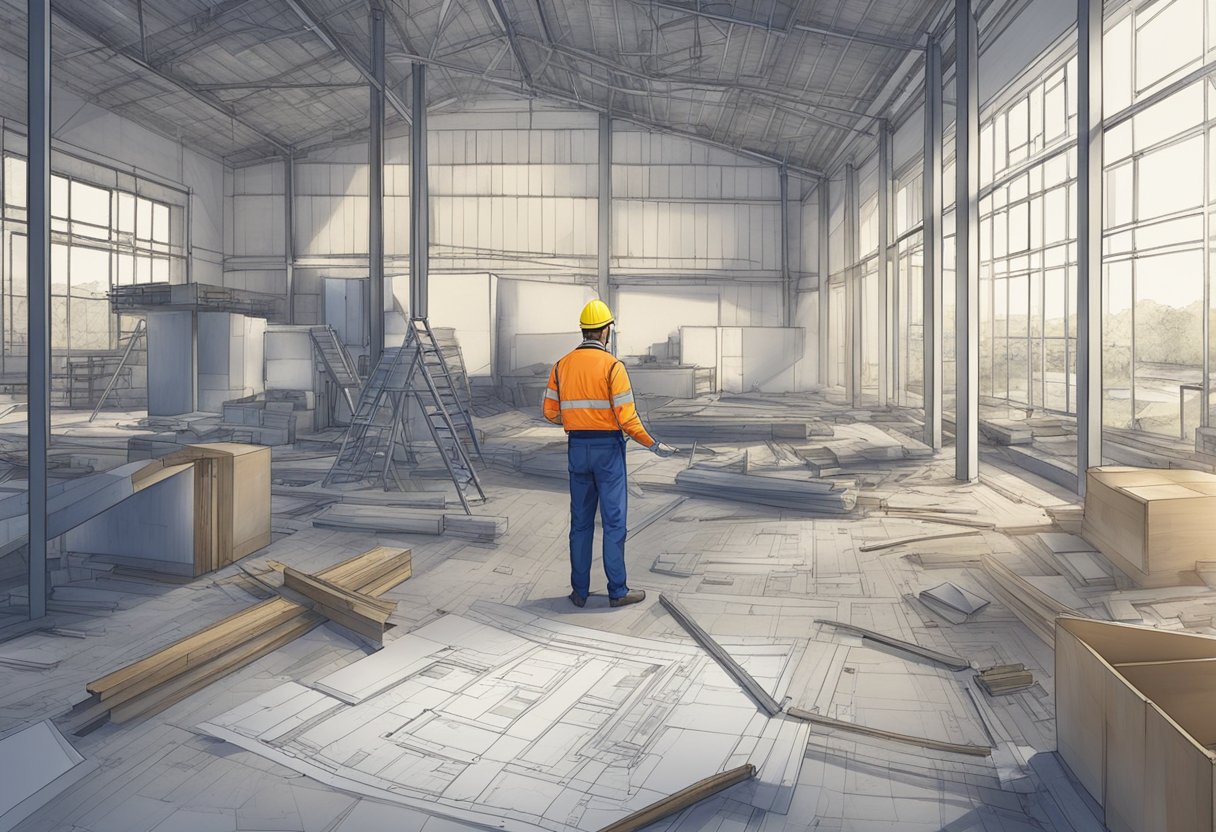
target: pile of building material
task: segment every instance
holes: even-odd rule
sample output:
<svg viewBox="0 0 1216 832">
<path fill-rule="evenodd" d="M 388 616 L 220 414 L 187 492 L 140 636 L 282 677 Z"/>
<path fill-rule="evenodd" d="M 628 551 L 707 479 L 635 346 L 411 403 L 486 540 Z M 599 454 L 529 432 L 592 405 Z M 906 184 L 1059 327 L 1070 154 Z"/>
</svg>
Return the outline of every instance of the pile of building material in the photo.
<svg viewBox="0 0 1216 832">
<path fill-rule="evenodd" d="M 74 708 L 63 720 L 75 734 L 90 730 L 107 720 L 119 723 L 158 712 L 213 682 L 304 634 L 326 620 L 331 612 L 340 613 L 331 620 L 349 627 L 353 618 L 342 608 L 355 593 L 359 604 L 378 613 L 384 606 L 374 600 L 413 574 L 410 550 L 377 548 L 312 575 L 296 574 L 327 591 L 332 587 L 343 599 L 327 596 L 325 603 L 306 604 L 278 596 L 239 612 L 87 684 L 92 697 Z"/>
<path fill-rule="evenodd" d="M 297 431 L 310 432 L 314 429 L 315 419 L 316 395 L 311 391 L 285 391 L 274 390 L 225 402 L 223 406 L 221 427 L 229 433 L 232 441 L 274 446 L 293 444 L 296 440 Z"/>
<path fill-rule="evenodd" d="M 792 510 L 832 514 L 843 514 L 855 509 L 857 498 L 856 489 L 845 483 L 814 479 L 797 479 L 782 477 L 744 474 L 697 465 L 677 473 L 675 480 L 676 486 L 684 492 L 698 496 L 734 500 Z"/>
<path fill-rule="evenodd" d="M 433 512 L 397 506 L 348 504 L 340 503 L 327 507 L 311 521 L 315 527 L 384 534 L 419 534 L 436 536 L 445 534 L 482 542 L 493 542 L 506 533 L 508 526 L 507 517 Z"/>
<path fill-rule="evenodd" d="M 1095 548 L 1082 538 L 1072 534 L 1054 532 L 1038 533 L 1038 539 L 1052 554 L 1061 571 L 1079 585 L 1087 588 L 1100 589 L 1114 589 L 1116 585 L 1111 566 Z"/>
<path fill-rule="evenodd" d="M 989 584 L 997 598 L 1047 644 L 1052 644 L 1054 639 L 1055 621 L 1060 616 L 1079 616 L 1076 610 L 1061 603 L 1031 583 L 1024 577 L 1017 574 L 994 557 L 987 556 L 982 559 L 983 569 L 990 579 Z"/>
<path fill-rule="evenodd" d="M 1030 688 L 1034 685 L 1034 679 L 1032 673 L 1021 663 L 992 666 L 982 670 L 974 678 L 981 687 L 989 696 L 993 696 L 1009 694 Z"/>
</svg>

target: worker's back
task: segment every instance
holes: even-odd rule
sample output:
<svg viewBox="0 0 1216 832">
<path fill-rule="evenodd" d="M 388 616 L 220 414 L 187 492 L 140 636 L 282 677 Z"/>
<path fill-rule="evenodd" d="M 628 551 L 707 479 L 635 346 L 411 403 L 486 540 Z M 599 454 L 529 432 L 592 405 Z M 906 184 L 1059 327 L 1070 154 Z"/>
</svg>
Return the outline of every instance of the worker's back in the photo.
<svg viewBox="0 0 1216 832">
<path fill-rule="evenodd" d="M 655 443 L 646 431 L 637 415 L 633 394 L 625 367 L 600 341 L 588 340 L 558 361 L 551 372 L 544 404 L 544 416 L 551 421 L 562 424 L 566 431 L 624 431 L 646 448 Z"/>
</svg>

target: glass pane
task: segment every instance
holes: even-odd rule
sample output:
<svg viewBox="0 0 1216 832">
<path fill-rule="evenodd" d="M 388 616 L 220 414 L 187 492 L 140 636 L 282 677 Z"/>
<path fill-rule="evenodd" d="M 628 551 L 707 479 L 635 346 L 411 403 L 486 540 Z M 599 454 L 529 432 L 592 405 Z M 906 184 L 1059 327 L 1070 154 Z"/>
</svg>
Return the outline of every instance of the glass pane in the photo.
<svg viewBox="0 0 1216 832">
<path fill-rule="evenodd" d="M 1135 86 L 1139 92 L 1144 92 L 1156 83 L 1202 58 L 1204 33 L 1202 26 L 1196 24 L 1203 19 L 1202 0 L 1173 0 L 1167 3 L 1159 3 L 1137 14 Z"/>
<path fill-rule="evenodd" d="M 22 208 L 26 207 L 27 201 L 27 168 L 25 160 L 11 156 L 4 156 L 4 203 L 10 205 Z"/>
<path fill-rule="evenodd" d="M 74 297 L 71 300 L 71 348 L 77 350 L 103 350 L 110 349 L 112 345 L 112 335 L 111 330 L 113 317 L 110 313 L 108 301 L 104 299 L 86 299 Z"/>
<path fill-rule="evenodd" d="M 1178 410 L 1181 385 L 1200 383 L 1202 376 L 1202 342 L 1203 254 L 1197 250 L 1193 251 L 1141 257 L 1135 262 L 1134 373 L 1135 411 L 1133 415 L 1133 428 L 1177 437 L 1183 434 Z M 1186 433 L 1193 435 L 1194 424 L 1190 424 Z"/>
<path fill-rule="evenodd" d="M 1103 84 L 1104 106 L 1107 113 L 1118 113 L 1132 103 L 1132 82 L 1131 71 L 1132 57 L 1131 28 L 1132 18 L 1130 14 L 1105 34 L 1103 44 Z"/>
<path fill-rule="evenodd" d="M 71 248 L 70 269 L 71 281 L 70 292 L 75 297 L 104 297 L 110 286 L 110 254 L 106 251 L 79 246 L 75 246 Z"/>
<path fill-rule="evenodd" d="M 152 231 L 152 201 L 142 198 L 137 198 L 136 209 L 136 235 L 138 239 L 147 240 L 151 239 Z"/>
<path fill-rule="evenodd" d="M 134 234 L 135 230 L 136 198 L 131 194 L 120 192 L 118 196 L 117 219 L 117 227 L 120 232 L 127 234 Z"/>
<path fill-rule="evenodd" d="M 67 245 L 53 244 L 51 248 L 51 288 L 52 294 L 66 296 L 68 292 L 69 278 L 69 251 Z"/>
<path fill-rule="evenodd" d="M 1137 217 L 1140 221 L 1187 209 L 1199 207 L 1202 202 L 1204 182 L 1199 172 L 1203 170 L 1204 152 L 1204 137 L 1200 135 L 1159 149 L 1139 159 L 1139 190 L 1137 202 Z"/>
<path fill-rule="evenodd" d="M 69 179 L 56 175 L 52 175 L 51 188 L 51 213 L 53 217 L 67 219 L 70 201 L 69 196 Z"/>
<path fill-rule="evenodd" d="M 75 180 L 71 184 L 71 212 L 73 221 L 104 227 L 108 226 L 110 222 L 110 201 L 111 191 L 99 188 Z"/>
<path fill-rule="evenodd" d="M 169 243 L 169 210 L 167 206 L 159 203 L 153 203 L 153 215 L 152 238 L 156 242 Z"/>
</svg>

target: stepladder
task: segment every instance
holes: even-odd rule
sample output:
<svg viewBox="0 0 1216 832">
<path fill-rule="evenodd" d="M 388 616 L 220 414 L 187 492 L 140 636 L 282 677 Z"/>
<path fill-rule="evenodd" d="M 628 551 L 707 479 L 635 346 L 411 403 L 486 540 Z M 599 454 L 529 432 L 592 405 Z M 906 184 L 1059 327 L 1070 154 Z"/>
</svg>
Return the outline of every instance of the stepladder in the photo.
<svg viewBox="0 0 1216 832">
<path fill-rule="evenodd" d="M 323 483 L 362 483 L 387 489 L 404 487 L 399 469 L 402 464 L 418 467 L 424 454 L 436 451 L 466 513 L 471 513 L 470 502 L 485 499 L 485 493 L 470 456 L 480 453 L 480 444 L 466 404 L 461 403 L 453 387 L 451 373 L 425 319 L 411 320 L 404 344 L 399 348 L 386 349 L 361 391 L 341 447 Z"/>
</svg>

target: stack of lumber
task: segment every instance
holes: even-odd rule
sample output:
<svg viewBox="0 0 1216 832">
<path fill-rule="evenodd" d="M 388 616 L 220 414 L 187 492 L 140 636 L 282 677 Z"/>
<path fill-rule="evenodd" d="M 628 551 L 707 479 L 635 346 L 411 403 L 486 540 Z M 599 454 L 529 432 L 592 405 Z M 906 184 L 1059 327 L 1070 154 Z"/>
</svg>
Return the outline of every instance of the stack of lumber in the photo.
<svg viewBox="0 0 1216 832">
<path fill-rule="evenodd" d="M 85 687 L 93 696 L 72 710 L 64 720 L 73 734 L 90 730 L 107 720 L 120 723 L 158 712 L 236 670 L 290 642 L 326 620 L 328 611 L 343 612 L 326 604 L 314 607 L 278 596 L 230 616 L 126 666 L 88 683 Z M 344 562 L 305 577 L 319 580 L 326 586 L 374 599 L 412 575 L 411 551 L 379 547 Z M 347 621 L 333 619 L 345 627 Z"/>
<path fill-rule="evenodd" d="M 437 536 L 445 534 L 481 542 L 493 542 L 507 532 L 508 518 L 499 516 L 448 514 L 411 509 L 403 507 L 336 504 L 323 509 L 311 522 L 316 527 L 385 534 L 420 534 Z"/>
<path fill-rule="evenodd" d="M 287 567 L 284 571 L 284 586 L 310 599 L 313 603 L 313 610 L 321 613 L 328 619 L 378 644 L 382 644 L 388 620 L 396 608 L 396 602 L 384 601 L 372 596 L 350 590 L 319 577 Z"/>
<path fill-rule="evenodd" d="M 498 516 L 452 514 L 444 514 L 443 519 L 443 528 L 444 534 L 481 542 L 492 542 L 506 533 L 508 526 L 508 517 Z"/>
<path fill-rule="evenodd" d="M 981 670 L 975 677 L 977 682 L 989 696 L 1006 695 L 1026 689 L 1034 685 L 1033 675 L 1021 662 L 1016 664 L 998 665 Z"/>
<path fill-rule="evenodd" d="M 834 514 L 847 513 L 855 507 L 857 499 L 856 489 L 841 483 L 821 480 L 750 475 L 698 466 L 678 472 L 674 482 L 682 491 L 699 496 L 723 498 L 787 509 Z"/>
<path fill-rule="evenodd" d="M 992 556 L 985 556 L 982 561 L 985 572 L 991 579 L 990 586 L 997 598 L 1047 644 L 1054 644 L 1055 618 L 1062 616 L 1079 616 L 1078 612 L 1054 599 L 1000 562 Z"/>
<path fill-rule="evenodd" d="M 313 526 L 320 528 L 333 528 L 342 530 L 389 534 L 411 534 L 438 535 L 443 533 L 443 514 L 429 513 L 400 507 L 335 504 L 322 511 L 312 521 Z"/>
</svg>

